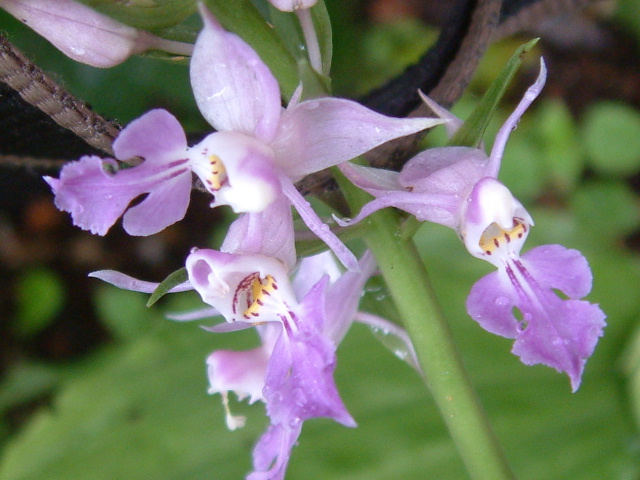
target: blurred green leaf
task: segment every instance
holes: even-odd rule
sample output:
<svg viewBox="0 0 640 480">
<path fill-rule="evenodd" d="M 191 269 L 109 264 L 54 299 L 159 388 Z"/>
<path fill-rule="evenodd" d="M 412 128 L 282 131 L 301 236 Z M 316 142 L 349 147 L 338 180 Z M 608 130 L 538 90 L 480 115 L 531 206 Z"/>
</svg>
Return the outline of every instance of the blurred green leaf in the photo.
<svg viewBox="0 0 640 480">
<path fill-rule="evenodd" d="M 117 340 L 132 340 L 149 330 L 153 323 L 161 319 L 158 311 L 146 308 L 144 304 L 147 295 L 136 292 L 122 290 L 109 285 L 100 285 L 95 296 L 96 309 L 101 322 Z"/>
<path fill-rule="evenodd" d="M 634 36 L 635 36 L 636 44 L 640 46 L 640 8 L 637 0 L 619 0 L 614 4 L 616 8 L 615 13 L 615 17 L 618 22 L 630 29 Z"/>
<path fill-rule="evenodd" d="M 539 143 L 533 137 L 535 129 L 531 118 L 525 118 L 519 124 L 517 128 L 511 135 L 505 147 L 499 175 L 500 181 L 509 186 L 509 188 L 520 201 L 527 202 L 536 199 L 544 190 L 547 171 L 543 167 Z"/>
<path fill-rule="evenodd" d="M 586 226 L 588 225 L 592 235 L 604 244 L 620 242 L 624 236 L 636 230 L 640 225 L 640 203 L 637 197 L 626 184 L 620 181 L 600 181 L 587 182 L 577 190 L 570 200 L 579 222 Z"/>
<path fill-rule="evenodd" d="M 613 175 L 628 175 L 640 171 L 640 112 L 625 104 L 607 101 L 601 101 L 588 107 L 584 115 L 581 127 L 581 135 L 590 164 L 595 169 L 601 173 Z"/>
<path fill-rule="evenodd" d="M 344 45 L 339 44 L 341 36 L 345 35 L 344 31 L 334 28 L 336 34 L 335 47 L 338 54 L 342 54 L 346 57 L 341 65 L 339 56 L 337 67 L 339 76 L 338 82 L 346 83 L 349 95 L 362 95 L 375 88 L 399 74 L 407 67 L 417 61 L 429 45 L 437 39 L 437 32 L 414 18 L 402 18 L 387 22 L 374 23 L 367 31 L 359 32 L 360 36 L 350 44 Z M 353 29 L 357 24 L 351 20 L 351 25 L 344 27 Z M 361 72 L 357 75 L 353 75 L 354 69 Z"/>
<path fill-rule="evenodd" d="M 49 325 L 60 311 L 64 303 L 66 295 L 64 284 L 55 272 L 44 267 L 24 271 L 17 280 L 16 287 L 16 297 L 17 307 L 16 322 L 13 327 L 16 334 L 23 337 L 31 336 L 41 331 Z"/>
<path fill-rule="evenodd" d="M 561 193 L 567 193 L 574 189 L 585 167 L 584 152 L 579 137 L 576 123 L 566 105 L 560 99 L 541 99 L 532 115 L 531 121 L 535 123 L 534 139 L 532 140 L 538 146 L 546 177 L 550 180 L 553 188 Z"/>
<path fill-rule="evenodd" d="M 0 414 L 4 414 L 7 410 L 32 401 L 41 396 L 51 391 L 56 384 L 60 381 L 61 373 L 56 367 L 42 363 L 17 363 L 6 374 L 3 378 L 0 384 Z"/>
</svg>

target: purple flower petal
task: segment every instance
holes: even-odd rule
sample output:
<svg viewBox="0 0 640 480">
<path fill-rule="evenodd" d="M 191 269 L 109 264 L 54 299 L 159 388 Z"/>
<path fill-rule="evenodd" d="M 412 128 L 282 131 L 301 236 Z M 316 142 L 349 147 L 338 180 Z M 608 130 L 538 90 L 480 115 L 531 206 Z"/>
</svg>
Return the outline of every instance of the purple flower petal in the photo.
<svg viewBox="0 0 640 480">
<path fill-rule="evenodd" d="M 592 353 L 605 325 L 605 316 L 597 305 L 575 299 L 563 300 L 554 293 L 552 288 L 565 288 L 572 293 L 584 292 L 585 280 L 591 275 L 584 271 L 589 268 L 580 254 L 556 245 L 551 245 L 532 250 L 533 255 L 526 254 L 522 259 L 514 259 L 504 264 L 499 270 L 484 277 L 474 285 L 467 300 L 467 311 L 485 330 L 516 340 L 512 351 L 527 365 L 542 363 L 567 373 L 571 381 L 573 392 L 579 387 L 586 360 Z M 579 285 L 576 289 L 567 285 L 572 278 L 577 280 Z M 545 254 L 551 255 L 548 259 L 542 258 Z M 515 308 L 520 313 L 516 317 Z"/>
<path fill-rule="evenodd" d="M 172 313 L 168 313 L 165 315 L 167 319 L 180 322 L 187 322 L 195 320 L 207 319 L 218 316 L 220 315 L 218 311 L 212 307 L 208 307 L 206 308 L 202 308 L 186 312 Z"/>
<path fill-rule="evenodd" d="M 415 133 L 442 123 L 442 119 L 424 118 L 414 118 L 404 119 L 388 117 L 377 113 L 353 101 L 334 98 L 320 98 L 291 105 L 282 115 L 278 131 L 272 146 L 276 154 L 276 161 L 294 182 L 306 175 L 350 160 L 390 140 Z"/>
<path fill-rule="evenodd" d="M 174 180 L 170 178 L 144 189 L 150 193 L 140 204 L 130 208 L 123 216 L 123 227 L 128 234 L 136 236 L 145 236 L 154 234 L 161 231 L 170 225 L 184 218 L 190 201 L 191 185 L 191 175 L 182 170 Z"/>
<path fill-rule="evenodd" d="M 204 27 L 197 39 L 190 67 L 191 82 L 195 98 L 201 113 L 216 130 L 241 132 L 269 143 L 275 134 L 280 117 L 281 101 L 278 83 L 268 68 L 252 48 L 236 35 L 224 30 L 215 18 L 205 7 L 201 5 L 200 12 L 204 21 Z"/>
<path fill-rule="evenodd" d="M 154 163 L 163 164 L 181 158 L 186 158 L 187 148 L 187 139 L 181 124 L 171 113 L 162 109 L 153 109 L 130 123 L 121 132 L 113 143 L 114 153 L 119 160 L 127 160 L 133 157 L 140 157 Z"/>
<path fill-rule="evenodd" d="M 266 377 L 264 395 L 267 401 L 267 412 L 273 424 L 295 425 L 310 418 L 327 417 L 347 426 L 355 426 L 355 422 L 347 411 L 339 396 L 333 377 L 336 364 L 335 345 L 321 333 L 324 320 L 325 290 L 329 279 L 325 276 L 309 293 L 301 303 L 300 320 L 296 322 L 297 331 L 281 335 L 273 350 Z"/>
<path fill-rule="evenodd" d="M 527 269 L 542 287 L 550 288 L 559 290 L 572 299 L 579 299 L 589 294 L 592 286 L 592 274 L 586 259 L 578 250 L 566 248 L 560 245 L 544 245 L 532 249 L 524 255 L 522 260 Z M 562 268 L 557 267 L 562 264 Z"/>
<path fill-rule="evenodd" d="M 322 329 L 323 334 L 336 345 L 342 341 L 355 318 L 360 300 L 366 283 L 373 274 L 376 267 L 375 259 L 368 249 L 359 261 L 359 272 L 349 271 L 344 273 L 335 281 L 328 286 L 326 296 L 331 301 L 325 302 L 325 320 Z"/>
<path fill-rule="evenodd" d="M 301 432 L 302 422 L 297 425 L 293 426 L 278 424 L 269 426 L 267 430 L 260 439 L 254 449 L 253 456 L 254 471 L 247 476 L 245 480 L 284 480 L 286 471 L 293 446 L 295 445 Z"/>
<path fill-rule="evenodd" d="M 270 349 L 263 345 L 255 349 L 246 351 L 225 351 L 221 350 L 213 352 L 207 359 L 208 375 L 210 385 L 209 394 L 228 392 L 234 392 L 240 401 L 248 397 L 250 404 L 264 400 L 262 392 L 264 385 L 267 366 L 271 353 Z"/>
<path fill-rule="evenodd" d="M 329 277 L 331 283 L 338 281 L 342 273 L 339 268 L 334 256 L 330 251 L 326 251 L 319 254 L 302 258 L 296 271 L 292 279 L 292 285 L 297 298 L 304 298 L 307 294 L 325 275 Z"/>
<path fill-rule="evenodd" d="M 519 356 L 524 364 L 529 365 L 541 363 L 553 367 L 562 372 L 566 372 L 570 379 L 573 393 L 580 387 L 582 375 L 586 361 L 592 354 L 605 325 L 604 320 L 605 316 L 598 306 L 585 301 L 575 300 L 561 300 L 550 293 L 545 300 L 549 301 L 544 308 L 545 317 L 535 319 L 515 341 L 512 352 Z"/>
<path fill-rule="evenodd" d="M 148 197 L 124 214 L 124 228 L 130 235 L 151 235 L 184 218 L 190 199 L 191 175 L 186 154 L 186 139 L 180 125 L 172 115 L 163 110 L 152 110 L 133 122 L 122 131 L 114 143 L 114 149 L 119 158 L 124 159 L 134 156 L 144 157 L 144 162 L 134 167 L 121 169 L 114 173 L 106 172 L 105 167 L 115 168 L 116 164 L 110 159 L 103 160 L 94 156 L 83 157 L 78 161 L 64 165 L 59 179 L 45 177 L 55 195 L 55 204 L 61 210 L 71 213 L 74 224 L 95 234 L 104 235 L 125 211 L 133 200 L 148 192 Z"/>
<path fill-rule="evenodd" d="M 291 209 L 291 205 L 288 199 L 283 195 L 261 213 L 247 213 L 243 214 L 231 224 L 221 248 L 222 252 L 245 254 L 260 254 L 279 259 L 284 263 L 289 271 L 293 270 L 296 260 L 295 242 Z"/>
<path fill-rule="evenodd" d="M 497 134 L 493 145 L 487 172 L 487 175 L 497 179 L 500 168 L 502 157 L 506 143 L 511 133 L 516 127 L 521 117 L 527 109 L 540 93 L 545 85 L 547 72 L 545 63 L 543 58 L 540 58 L 540 72 L 534 84 L 529 87 L 518 105 L 502 126 Z"/>
<path fill-rule="evenodd" d="M 485 170 L 489 159 L 484 152 L 478 149 L 454 146 L 429 149 L 418 154 L 406 163 L 398 177 L 398 183 L 403 187 L 419 193 L 447 194 L 463 197 L 468 193 L 477 181 L 486 176 Z"/>
</svg>

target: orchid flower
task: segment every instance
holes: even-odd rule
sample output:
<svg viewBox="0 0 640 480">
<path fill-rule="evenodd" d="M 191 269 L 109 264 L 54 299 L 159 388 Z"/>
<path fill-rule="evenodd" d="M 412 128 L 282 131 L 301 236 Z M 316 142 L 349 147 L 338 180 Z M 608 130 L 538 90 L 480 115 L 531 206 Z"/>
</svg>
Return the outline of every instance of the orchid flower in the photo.
<svg viewBox="0 0 640 480">
<path fill-rule="evenodd" d="M 163 39 L 146 32 L 121 23 L 74 0 L 0 0 L 0 7 L 24 23 L 49 41 L 57 48 L 72 59 L 95 67 L 106 68 L 118 65 L 131 56 L 152 49 L 162 50 L 180 55 L 191 55 L 194 46 L 190 44 Z"/>
<path fill-rule="evenodd" d="M 248 479 L 282 479 L 293 447 L 301 431 L 302 423 L 309 418 L 327 417 L 352 428 L 355 423 L 340 399 L 333 378 L 336 360 L 334 351 L 355 317 L 358 303 L 364 284 L 373 271 L 375 265 L 370 254 L 366 254 L 360 262 L 360 272 L 347 272 L 330 284 L 330 278 L 338 275 L 337 267 L 327 258 L 328 253 L 303 260 L 294 280 L 290 282 L 284 265 L 276 259 L 260 255 L 239 255 L 207 250 L 195 250 L 186 261 L 190 282 L 205 302 L 213 306 L 228 322 L 210 330 L 225 331 L 252 325 L 258 327 L 262 342 L 260 347 L 244 352 L 216 351 L 208 358 L 210 393 L 221 393 L 227 413 L 227 424 L 232 428 L 242 425 L 243 419 L 230 415 L 228 408 L 228 391 L 235 391 L 239 399 L 249 397 L 250 403 L 260 400 L 265 402 L 271 424 L 254 449 L 254 471 Z"/>
<path fill-rule="evenodd" d="M 294 206 L 311 231 L 327 243 L 348 268 L 355 268 L 357 260 L 327 227 L 295 188 L 294 183 L 307 175 L 347 161 L 385 142 L 442 123 L 440 119 L 423 118 L 403 119 L 385 117 L 349 100 L 330 98 L 299 101 L 300 90 L 283 110 L 277 81 L 253 49 L 237 36 L 224 30 L 213 16 L 201 5 L 204 27 L 197 40 L 191 63 L 191 81 L 196 101 L 203 115 L 216 130 L 192 148 L 187 146 L 185 135 L 178 121 L 165 110 L 152 110 L 127 126 L 114 143 L 115 157 L 120 160 L 138 157 L 145 159 L 140 165 L 112 172 L 116 164 L 112 159 L 103 160 L 95 156 L 85 157 L 64 167 L 59 180 L 46 177 L 55 194 L 58 208 L 70 212 L 76 225 L 103 235 L 127 209 L 131 201 L 143 193 L 149 196 L 124 214 L 124 229 L 132 235 L 150 235 L 183 218 L 189 201 L 192 171 L 200 178 L 204 186 L 215 198 L 210 206 L 229 205 L 236 213 L 263 214 L 270 206 L 283 197 Z"/>
<path fill-rule="evenodd" d="M 394 338 L 394 352 L 418 370 L 415 352 L 405 332 L 394 324 L 371 314 L 357 311 L 364 285 L 376 268 L 371 252 L 366 252 L 360 260 L 358 270 L 341 273 L 330 251 L 302 259 L 296 273 L 289 279 L 287 266 L 279 259 L 259 254 L 241 254 L 202 249 L 193 251 L 187 259 L 186 264 L 189 280 L 173 288 L 172 292 L 195 289 L 211 308 L 169 317 L 178 320 L 195 320 L 220 315 L 227 321 L 205 329 L 214 332 L 227 332 L 255 327 L 260 337 L 260 346 L 247 351 L 216 350 L 206 359 L 211 394 L 220 393 L 226 413 L 227 426 L 231 430 L 244 426 L 246 418 L 231 414 L 229 406 L 229 393 L 234 392 L 239 400 L 248 399 L 249 404 L 260 401 L 266 404 L 270 425 L 254 449 L 254 472 L 247 477 L 252 480 L 283 479 L 292 448 L 299 437 L 304 420 L 316 417 L 329 417 L 347 426 L 356 426 L 339 397 L 333 378 L 336 349 L 355 319 Z M 98 271 L 90 275 L 122 288 L 149 293 L 154 291 L 158 284 L 141 281 L 115 271 Z"/>
<path fill-rule="evenodd" d="M 574 392 L 579 387 L 586 360 L 592 353 L 605 325 L 605 316 L 598 306 L 581 300 L 591 291 L 592 276 L 587 262 L 580 252 L 557 245 L 548 245 L 535 248 L 521 256 L 520 251 L 533 223 L 532 218 L 523 206 L 497 178 L 506 140 L 522 115 L 543 88 L 546 76 L 546 68 L 542 60 L 540 74 L 498 133 L 491 153 L 488 157 L 481 149 L 462 147 L 445 147 L 426 150 L 409 161 L 399 173 L 346 164 L 340 167 L 350 180 L 377 198 L 366 205 L 353 221 L 338 223 L 351 224 L 384 207 L 393 206 L 413 214 L 417 219 L 439 223 L 454 229 L 472 255 L 492 263 L 498 270 L 479 280 L 472 289 L 466 303 L 469 315 L 488 331 L 515 340 L 513 351 L 526 365 L 545 364 L 568 374 Z M 438 114 L 446 118 L 451 115 L 426 97 L 425 99 Z M 448 122 L 449 131 L 461 122 L 457 120 Z M 568 299 L 559 298 L 554 290 L 562 292 Z"/>
</svg>

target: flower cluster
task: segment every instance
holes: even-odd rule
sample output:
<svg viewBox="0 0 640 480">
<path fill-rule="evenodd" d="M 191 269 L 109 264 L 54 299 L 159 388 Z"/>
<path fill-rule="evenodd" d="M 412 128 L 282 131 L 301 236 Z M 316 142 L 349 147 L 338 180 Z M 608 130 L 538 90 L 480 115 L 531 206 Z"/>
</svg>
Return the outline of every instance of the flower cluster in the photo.
<svg viewBox="0 0 640 480">
<path fill-rule="evenodd" d="M 44 177 L 54 192 L 56 207 L 70 213 L 76 226 L 104 236 L 121 216 L 125 231 L 132 235 L 153 235 L 183 218 L 188 207 L 194 176 L 212 196 L 211 207 L 228 205 L 238 216 L 229 229 L 220 250 L 194 249 L 185 262 L 189 280 L 172 291 L 195 289 L 211 308 L 176 318 L 195 319 L 221 315 L 227 322 L 209 329 L 216 333 L 256 327 L 262 345 L 248 352 L 216 351 L 207 360 L 211 393 L 220 393 L 227 412 L 227 425 L 232 429 L 242 425 L 244 420 L 229 413 L 228 392 L 233 392 L 241 399 L 265 402 L 271 425 L 255 448 L 253 480 L 283 478 L 288 459 L 306 419 L 325 416 L 347 426 L 356 425 L 339 397 L 333 378 L 336 347 L 354 320 L 385 328 L 412 350 L 404 332 L 385 320 L 371 315 L 358 315 L 357 308 L 366 280 L 374 273 L 375 263 L 368 252 L 359 260 L 327 226 L 293 185 L 304 176 L 348 161 L 388 141 L 444 122 L 437 118 L 400 119 L 383 116 L 349 100 L 328 97 L 301 100 L 301 87 L 284 109 L 278 83 L 256 52 L 239 37 L 225 30 L 207 9 L 200 7 L 204 26 L 195 44 L 190 65 L 191 84 L 198 107 L 215 131 L 191 146 L 178 120 L 164 109 L 151 110 L 125 127 L 112 145 L 116 158 L 86 156 L 63 167 L 59 178 Z M 323 240 L 348 271 L 341 274 L 329 252 L 297 261 L 292 210 L 296 210 L 310 231 Z M 91 275 L 121 288 L 152 293 L 159 284 L 139 281 L 117 272 L 100 270 Z"/>
<path fill-rule="evenodd" d="M 304 99 L 301 86 L 284 108 L 278 81 L 256 52 L 238 36 L 227 31 L 205 7 L 199 6 L 204 25 L 193 48 L 189 71 L 196 104 L 214 130 L 192 146 L 178 120 L 164 109 L 151 110 L 125 127 L 113 144 L 114 158 L 86 156 L 64 166 L 58 178 L 44 177 L 54 192 L 56 207 L 70 213 L 76 226 L 104 236 L 121 216 L 124 230 L 132 235 L 153 235 L 185 217 L 194 180 L 212 196 L 211 207 L 228 206 L 237 214 L 219 250 L 193 248 L 186 260 L 187 280 L 170 291 L 196 290 L 207 308 L 172 317 L 179 321 L 221 316 L 225 322 L 206 329 L 219 334 L 254 327 L 261 343 L 251 351 L 214 351 L 207 360 L 210 393 L 221 394 L 230 430 L 244 425 L 244 419 L 231 413 L 228 394 L 264 404 L 271 424 L 255 446 L 250 480 L 282 479 L 305 420 L 324 416 L 351 428 L 356 425 L 340 397 L 333 378 L 337 347 L 354 320 L 387 330 L 403 344 L 409 361 L 418 369 L 416 356 L 404 331 L 381 318 L 357 311 L 364 284 L 375 273 L 376 265 L 369 251 L 357 259 L 296 189 L 295 183 L 308 175 L 337 165 L 354 184 L 376 197 L 352 220 L 337 220 L 345 228 L 384 207 L 398 207 L 420 220 L 443 224 L 455 230 L 471 254 L 495 265 L 497 270 L 476 283 L 467 300 L 468 314 L 489 332 L 515 339 L 514 351 L 525 364 L 544 363 L 568 374 L 574 391 L 578 388 L 586 360 L 592 353 L 605 324 L 600 307 L 581 300 L 591 290 L 591 272 L 581 253 L 556 245 L 543 246 L 519 255 L 534 220 L 498 178 L 503 150 L 511 130 L 542 89 L 547 74 L 543 63 L 537 80 L 499 132 L 489 157 L 481 148 L 445 147 L 426 150 L 409 161 L 399 173 L 351 164 L 350 160 L 388 141 L 444 123 L 451 134 L 462 122 L 427 97 L 423 97 L 439 118 L 389 118 L 349 100 L 328 97 Z M 78 36 L 91 43 L 107 34 L 117 58 L 111 56 L 105 65 L 148 47 L 140 38 L 150 38 L 94 12 Z M 274 7 L 297 13 L 307 42 L 311 64 L 318 72 L 324 67 L 315 44 L 310 12 L 315 0 L 273 1 Z M 300 260 L 296 252 L 293 210 L 330 251 Z M 49 0 L 28 3 L 0 0 L 0 5 L 46 26 L 52 6 Z M 159 284 L 140 281 L 114 271 L 98 271 L 91 275 L 121 288 L 152 293 Z M 62 20 L 74 22 L 86 7 L 69 0 L 64 0 Z M 51 36 L 64 52 L 71 49 L 69 41 Z M 92 50 L 91 58 L 96 64 L 104 52 Z"/>
</svg>

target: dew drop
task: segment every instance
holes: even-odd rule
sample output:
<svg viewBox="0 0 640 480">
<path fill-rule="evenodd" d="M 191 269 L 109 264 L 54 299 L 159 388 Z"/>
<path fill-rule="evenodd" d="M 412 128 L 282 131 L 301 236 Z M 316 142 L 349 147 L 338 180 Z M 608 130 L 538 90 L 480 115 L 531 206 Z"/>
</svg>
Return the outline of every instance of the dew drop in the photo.
<svg viewBox="0 0 640 480">
<path fill-rule="evenodd" d="M 495 304 L 498 306 L 505 306 L 509 304 L 509 300 L 508 298 L 503 296 L 500 296 L 495 299 Z"/>
<path fill-rule="evenodd" d="M 77 46 L 70 46 L 69 48 L 73 54 L 80 56 L 82 56 L 86 54 L 86 52 L 84 48 Z"/>
</svg>

